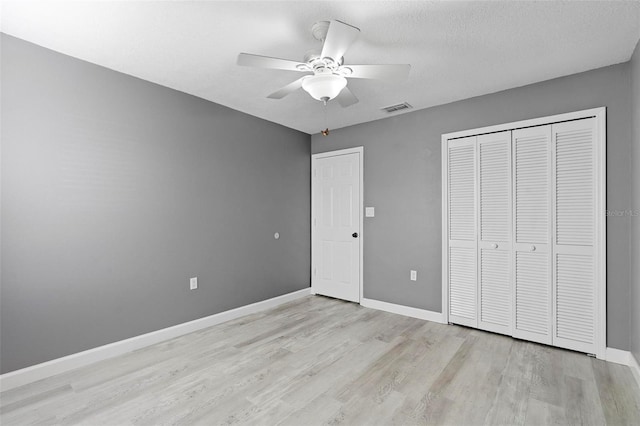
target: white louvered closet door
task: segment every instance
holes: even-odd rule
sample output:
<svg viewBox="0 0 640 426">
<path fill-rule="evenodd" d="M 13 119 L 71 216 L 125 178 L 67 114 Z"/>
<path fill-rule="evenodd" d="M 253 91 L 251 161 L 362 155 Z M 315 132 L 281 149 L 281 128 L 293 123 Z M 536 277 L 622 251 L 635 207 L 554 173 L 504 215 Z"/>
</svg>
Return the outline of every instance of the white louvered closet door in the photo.
<svg viewBox="0 0 640 426">
<path fill-rule="evenodd" d="M 554 192 L 553 197 L 555 212 L 553 223 L 553 296 L 554 320 L 553 327 L 554 345 L 589 353 L 596 353 L 595 299 L 596 295 L 594 264 L 595 260 L 594 244 L 596 239 L 594 215 L 595 197 L 595 119 L 586 119 L 556 124 L 552 125 L 554 171 L 553 182 Z"/>
<path fill-rule="evenodd" d="M 447 145 L 447 181 L 448 189 L 447 193 L 448 237 L 448 251 L 449 322 L 473 327 L 477 327 L 477 292 L 476 243 L 476 137 L 468 137 L 449 141 Z"/>
<path fill-rule="evenodd" d="M 478 193 L 479 206 L 478 211 L 478 275 L 479 279 L 478 312 L 478 328 L 504 334 L 511 334 L 512 311 L 511 282 L 511 268 L 512 258 L 511 235 L 511 131 L 482 135 L 477 137 L 478 153 L 477 159 Z"/>
<path fill-rule="evenodd" d="M 513 130 L 513 174 L 514 178 L 513 203 L 514 226 L 513 317 L 513 336 L 519 338 L 547 344 L 552 344 L 551 267 L 551 168 L 551 125 Z"/>
</svg>

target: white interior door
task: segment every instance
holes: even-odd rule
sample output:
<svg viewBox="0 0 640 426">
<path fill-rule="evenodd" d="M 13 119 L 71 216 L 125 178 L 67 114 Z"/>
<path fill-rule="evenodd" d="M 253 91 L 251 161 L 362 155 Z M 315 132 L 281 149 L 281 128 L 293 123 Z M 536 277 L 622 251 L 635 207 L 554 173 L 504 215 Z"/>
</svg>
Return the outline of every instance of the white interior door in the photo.
<svg viewBox="0 0 640 426">
<path fill-rule="evenodd" d="M 448 173 L 447 178 L 448 250 L 448 262 L 449 318 L 450 322 L 472 327 L 477 327 L 477 249 L 476 226 L 476 137 L 468 137 L 448 141 L 447 148 L 447 165 Z"/>
<path fill-rule="evenodd" d="M 361 211 L 361 162 L 362 152 L 361 147 L 358 151 L 346 150 L 313 155 L 312 163 L 312 292 L 318 294 L 356 302 L 360 302 L 361 262 Z"/>
<path fill-rule="evenodd" d="M 478 189 L 479 193 L 478 222 L 478 265 L 479 273 L 478 328 L 504 334 L 511 334 L 512 313 L 511 280 L 512 246 L 511 235 L 512 231 L 511 206 L 511 131 L 506 131 L 477 136 L 478 152 Z"/>
<path fill-rule="evenodd" d="M 552 344 L 551 267 L 550 233 L 551 227 L 551 179 L 550 175 L 551 159 L 551 126 L 547 125 L 515 130 L 513 132 L 514 206 L 514 289 L 513 293 L 514 321 L 513 336 L 545 344 Z"/>
</svg>

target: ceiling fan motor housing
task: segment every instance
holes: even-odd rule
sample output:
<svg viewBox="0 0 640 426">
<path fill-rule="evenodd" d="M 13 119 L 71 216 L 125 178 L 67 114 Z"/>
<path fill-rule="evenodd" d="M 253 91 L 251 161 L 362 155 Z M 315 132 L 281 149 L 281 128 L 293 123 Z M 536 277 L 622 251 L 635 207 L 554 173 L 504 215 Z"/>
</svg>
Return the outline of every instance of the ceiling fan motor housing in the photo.
<svg viewBox="0 0 640 426">
<path fill-rule="evenodd" d="M 316 73 L 316 74 L 328 71 L 333 73 L 342 74 L 341 69 L 344 62 L 344 56 L 337 61 L 332 58 L 321 58 L 320 53 L 316 50 L 307 53 L 304 58 L 304 63 L 297 66 L 298 71 L 308 71 Z"/>
</svg>

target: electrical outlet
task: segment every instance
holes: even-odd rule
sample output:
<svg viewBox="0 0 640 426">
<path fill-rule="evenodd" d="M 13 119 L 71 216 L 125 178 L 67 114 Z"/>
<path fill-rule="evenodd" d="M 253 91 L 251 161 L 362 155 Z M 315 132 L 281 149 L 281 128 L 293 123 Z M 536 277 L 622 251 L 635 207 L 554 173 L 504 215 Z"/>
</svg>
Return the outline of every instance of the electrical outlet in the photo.
<svg viewBox="0 0 640 426">
<path fill-rule="evenodd" d="M 193 290 L 198 288 L 198 281 L 197 277 L 193 277 L 191 278 L 190 279 L 190 290 Z"/>
<path fill-rule="evenodd" d="M 417 281 L 417 271 L 415 270 L 411 270 L 410 273 L 410 280 L 413 281 Z"/>
</svg>

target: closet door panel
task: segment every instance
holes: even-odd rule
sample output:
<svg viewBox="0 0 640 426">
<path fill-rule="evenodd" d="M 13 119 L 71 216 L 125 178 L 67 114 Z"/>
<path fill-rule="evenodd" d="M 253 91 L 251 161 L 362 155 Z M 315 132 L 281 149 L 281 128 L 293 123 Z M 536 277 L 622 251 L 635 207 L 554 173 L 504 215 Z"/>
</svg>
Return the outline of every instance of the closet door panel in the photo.
<svg viewBox="0 0 640 426">
<path fill-rule="evenodd" d="M 477 326 L 476 317 L 476 297 L 477 287 L 476 249 L 469 247 L 449 247 L 449 321 L 455 323 L 475 327 Z"/>
<path fill-rule="evenodd" d="M 511 131 L 506 131 L 478 136 L 477 141 L 478 163 L 478 193 L 479 207 L 478 211 L 479 247 L 479 299 L 478 303 L 479 317 L 478 328 L 505 334 L 511 334 L 511 251 Z"/>
<path fill-rule="evenodd" d="M 553 271 L 554 345 L 583 352 L 596 353 L 595 342 L 595 292 L 594 250 L 595 232 L 594 222 L 595 206 L 595 119 L 584 119 L 569 122 L 554 124 L 552 128 L 553 136 L 554 187 L 553 250 L 554 256 Z"/>
<path fill-rule="evenodd" d="M 595 348 L 589 347 L 594 343 L 595 329 L 594 313 L 595 307 L 593 256 L 586 254 L 555 253 L 555 305 L 556 310 L 554 340 L 555 345 L 590 353 L 595 353 Z"/>
<path fill-rule="evenodd" d="M 476 216 L 475 211 L 476 207 L 475 198 L 476 185 L 475 178 L 475 160 L 476 154 L 475 137 L 449 141 L 448 146 L 448 190 L 449 240 L 454 241 L 476 241 Z"/>
<path fill-rule="evenodd" d="M 480 273 L 479 328 L 484 330 L 506 334 L 511 334 L 511 306 L 512 302 L 511 293 L 511 273 L 509 265 L 511 264 L 511 250 L 487 248 L 481 248 L 479 264 Z"/>
<path fill-rule="evenodd" d="M 476 186 L 476 136 L 447 141 L 447 166 L 448 170 L 447 183 L 448 247 L 449 321 L 463 325 L 477 327 L 477 275 Z"/>
<path fill-rule="evenodd" d="M 593 246 L 594 234 L 593 218 L 594 212 L 594 169 L 593 146 L 593 119 L 576 121 L 553 125 L 554 144 L 555 174 L 555 244 L 565 246 Z"/>
<path fill-rule="evenodd" d="M 551 297 L 549 257 L 548 253 L 540 252 L 529 252 L 521 250 L 516 252 L 515 267 L 515 324 L 514 337 L 522 338 L 547 344 L 551 343 L 550 331 L 551 327 L 550 302 Z"/>
<path fill-rule="evenodd" d="M 551 210 L 551 125 L 513 130 L 513 178 L 514 251 L 513 296 L 512 303 L 514 307 L 513 324 L 513 337 L 521 338 L 551 345 L 552 337 L 551 275 L 551 218 L 550 214 Z"/>
</svg>

